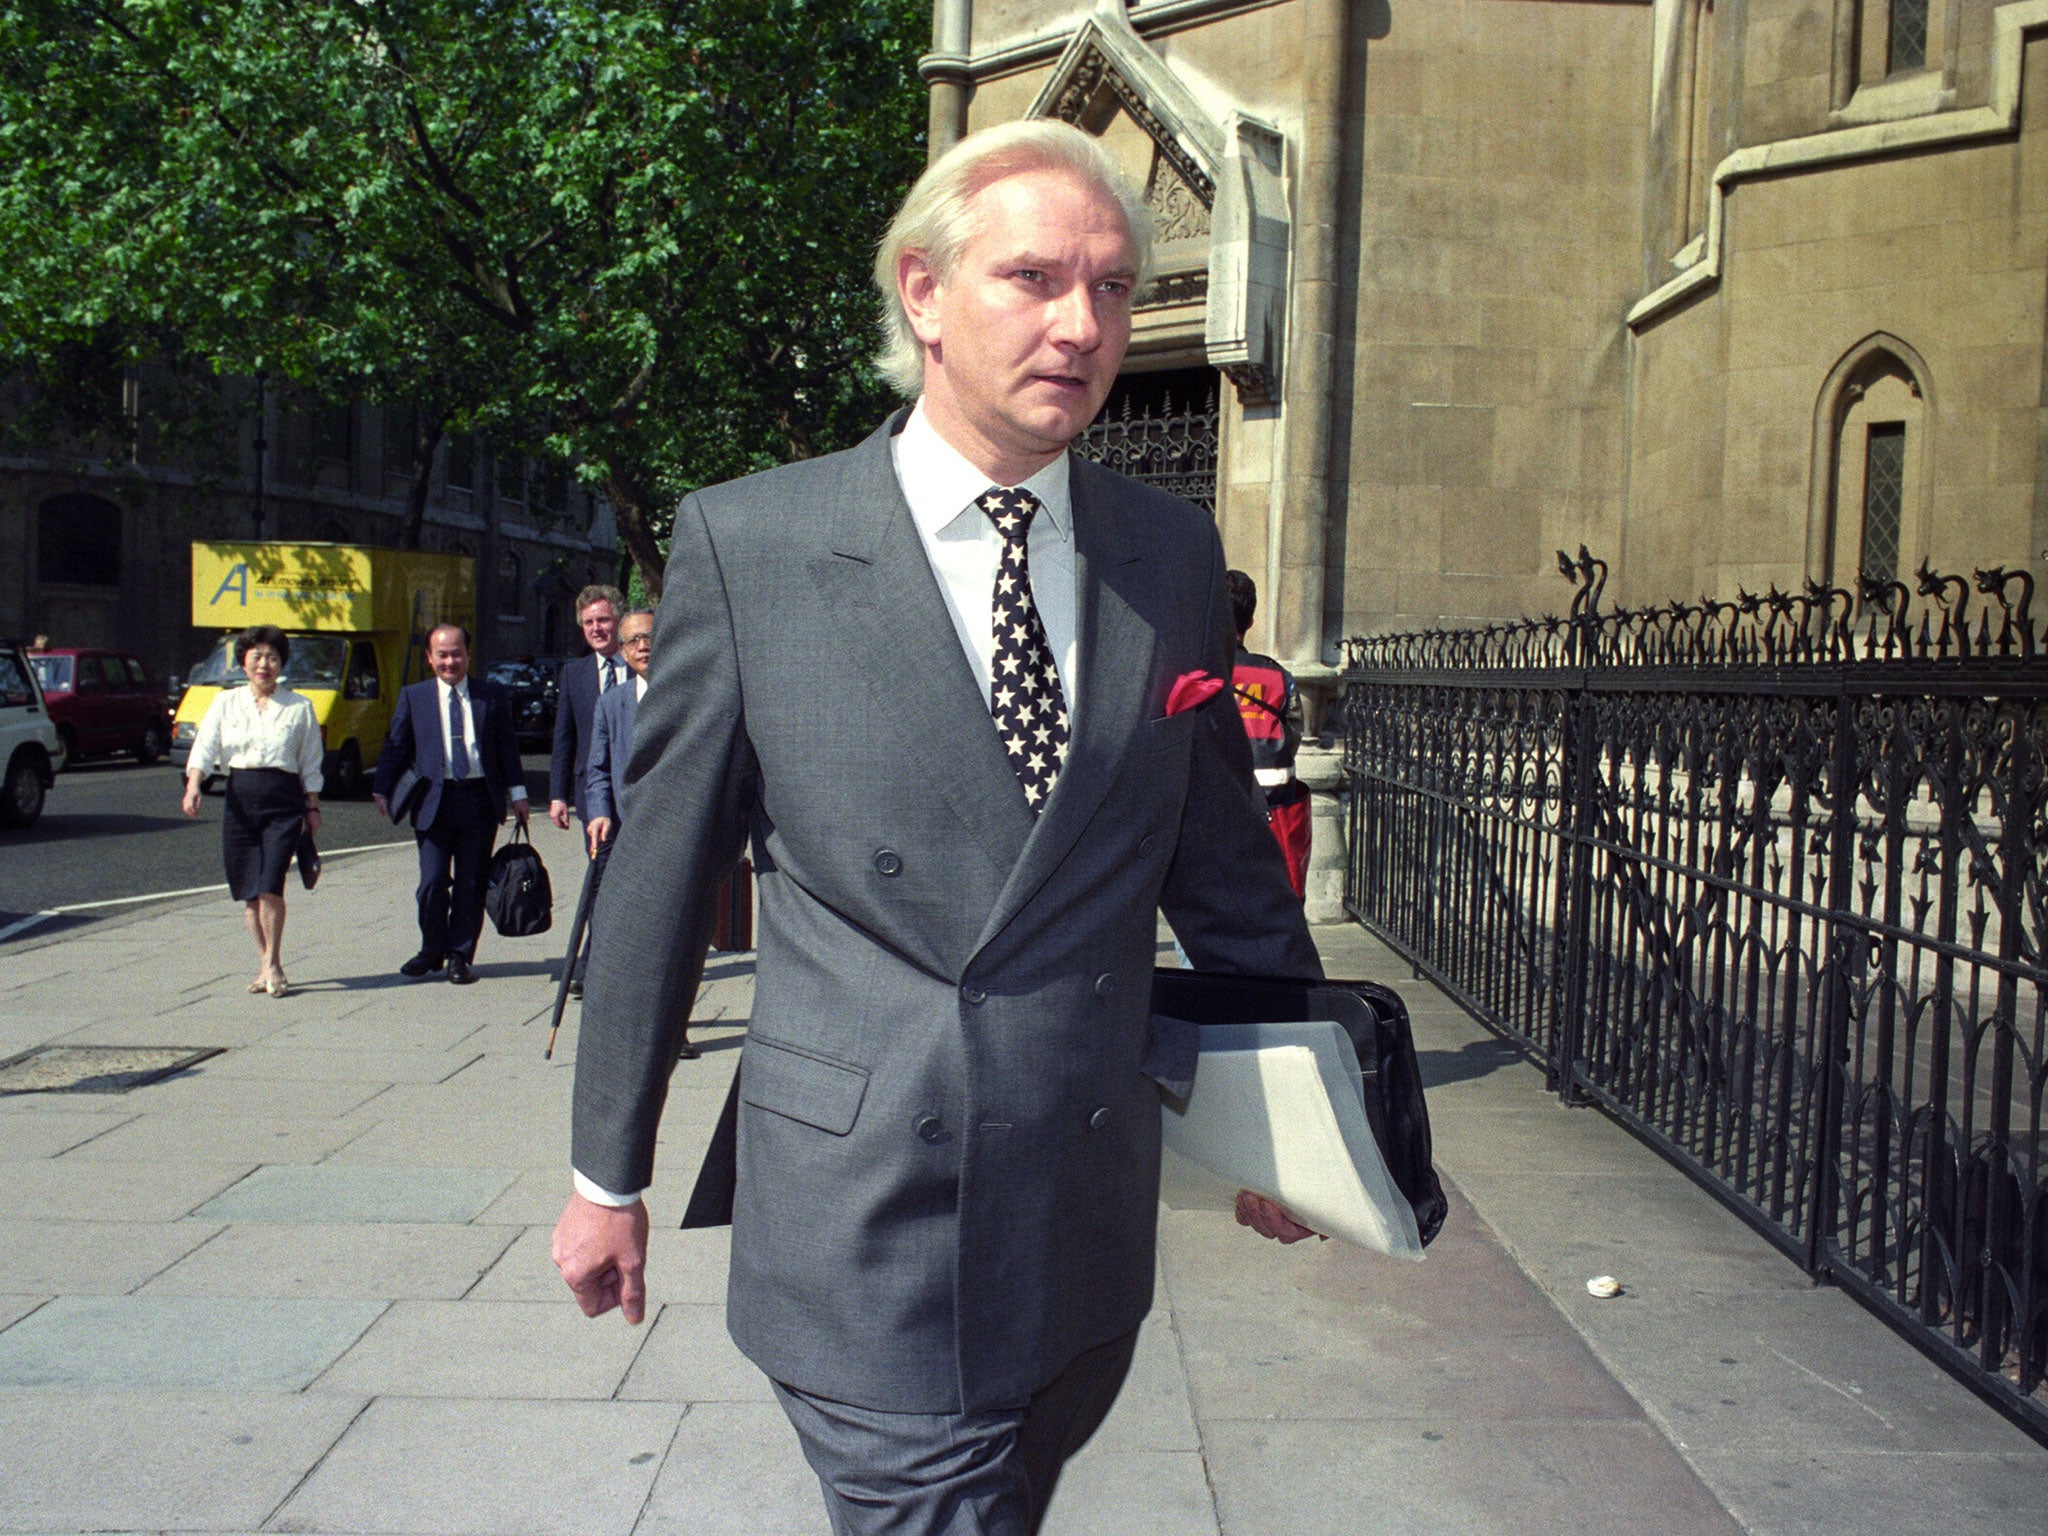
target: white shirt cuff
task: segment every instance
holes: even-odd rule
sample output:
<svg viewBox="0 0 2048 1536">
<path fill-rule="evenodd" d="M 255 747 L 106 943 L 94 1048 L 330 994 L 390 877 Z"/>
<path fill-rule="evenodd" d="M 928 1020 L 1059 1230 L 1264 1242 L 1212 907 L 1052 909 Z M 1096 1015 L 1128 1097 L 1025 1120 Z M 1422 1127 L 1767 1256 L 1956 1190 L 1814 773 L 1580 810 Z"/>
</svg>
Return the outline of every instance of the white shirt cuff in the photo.
<svg viewBox="0 0 2048 1536">
<path fill-rule="evenodd" d="M 510 791 L 510 798 L 513 803 L 524 804 L 528 798 L 527 791 L 523 785 L 514 787 Z"/>
<path fill-rule="evenodd" d="M 572 1182 L 576 1193 L 592 1203 L 615 1208 L 625 1208 L 639 1202 L 642 1192 L 636 1192 L 630 1195 L 616 1193 L 602 1187 L 578 1171 L 572 1169 Z"/>
</svg>

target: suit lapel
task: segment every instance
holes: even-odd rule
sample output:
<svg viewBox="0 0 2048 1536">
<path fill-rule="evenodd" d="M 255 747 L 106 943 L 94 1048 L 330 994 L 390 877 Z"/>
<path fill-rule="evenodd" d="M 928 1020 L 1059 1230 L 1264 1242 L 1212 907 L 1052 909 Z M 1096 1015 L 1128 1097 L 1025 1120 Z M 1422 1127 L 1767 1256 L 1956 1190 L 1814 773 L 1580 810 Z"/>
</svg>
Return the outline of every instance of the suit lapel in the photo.
<svg viewBox="0 0 2048 1536">
<path fill-rule="evenodd" d="M 1099 481 L 1093 465 L 1072 458 L 1071 486 L 1076 552 L 1078 641 L 1080 694 L 1068 756 L 1054 790 L 982 934 L 978 949 L 991 942 L 1061 864 L 1103 802 L 1140 719 L 1156 641 L 1153 627 L 1130 601 L 1133 584 L 1143 578 L 1142 553 Z M 996 744 L 1005 778 L 1014 781 Z"/>
<path fill-rule="evenodd" d="M 1034 817 L 1026 805 L 994 729 L 987 704 L 965 655 L 894 470 L 889 439 L 903 416 L 901 412 L 851 455 L 828 550 L 812 561 L 810 576 L 855 648 L 879 710 L 906 744 L 906 773 L 924 773 L 976 839 L 999 875 L 1012 871 L 1033 829 Z"/>
</svg>

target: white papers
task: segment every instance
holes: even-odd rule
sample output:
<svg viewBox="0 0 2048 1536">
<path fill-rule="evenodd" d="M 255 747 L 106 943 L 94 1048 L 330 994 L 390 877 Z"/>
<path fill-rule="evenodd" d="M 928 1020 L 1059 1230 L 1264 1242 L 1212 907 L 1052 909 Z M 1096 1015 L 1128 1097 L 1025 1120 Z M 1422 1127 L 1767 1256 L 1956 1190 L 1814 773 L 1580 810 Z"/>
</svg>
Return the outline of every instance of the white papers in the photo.
<svg viewBox="0 0 2048 1536">
<path fill-rule="evenodd" d="M 1165 1147 L 1226 1181 L 1273 1199 L 1313 1230 L 1381 1253 L 1420 1260 L 1424 1255 L 1411 1207 L 1392 1181 L 1366 1116 L 1355 1052 L 1340 1026 L 1330 1022 L 1204 1025 L 1198 1074 L 1188 1099 L 1165 1098 L 1163 1119 Z"/>
</svg>

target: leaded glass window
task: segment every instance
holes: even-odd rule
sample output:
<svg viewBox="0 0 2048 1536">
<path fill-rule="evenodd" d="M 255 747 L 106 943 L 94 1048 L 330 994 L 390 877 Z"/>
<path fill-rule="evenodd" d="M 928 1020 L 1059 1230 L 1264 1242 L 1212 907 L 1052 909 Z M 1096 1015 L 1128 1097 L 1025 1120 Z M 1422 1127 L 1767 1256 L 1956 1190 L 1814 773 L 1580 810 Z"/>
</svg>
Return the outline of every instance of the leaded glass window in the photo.
<svg viewBox="0 0 2048 1536">
<path fill-rule="evenodd" d="M 1926 62 L 1929 22 L 1929 0 L 1890 0 L 1889 54 L 1888 72 L 1892 73 L 1923 68 Z"/>
<path fill-rule="evenodd" d="M 1868 430 L 1865 474 L 1861 558 L 1861 572 L 1865 578 L 1882 584 L 1896 581 L 1899 561 L 1905 466 L 1905 423 L 1872 423 Z"/>
</svg>

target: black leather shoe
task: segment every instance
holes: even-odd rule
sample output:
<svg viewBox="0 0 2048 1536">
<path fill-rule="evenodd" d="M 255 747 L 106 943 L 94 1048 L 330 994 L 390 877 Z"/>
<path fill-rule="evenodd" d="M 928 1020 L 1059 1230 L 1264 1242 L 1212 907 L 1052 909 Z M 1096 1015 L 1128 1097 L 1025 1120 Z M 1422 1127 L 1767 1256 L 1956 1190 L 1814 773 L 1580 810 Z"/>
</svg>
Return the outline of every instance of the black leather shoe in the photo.
<svg viewBox="0 0 2048 1536">
<path fill-rule="evenodd" d="M 404 962 L 399 968 L 401 974 L 409 977 L 418 978 L 441 969 L 445 959 L 420 952 Z"/>
<path fill-rule="evenodd" d="M 581 998 L 584 994 L 584 983 L 580 977 L 572 977 L 568 983 L 567 994 L 570 998 Z"/>
<path fill-rule="evenodd" d="M 452 984 L 465 985 L 476 982 L 476 974 L 466 959 L 460 956 L 451 956 L 447 962 L 447 978 Z"/>
<path fill-rule="evenodd" d="M 699 1059 L 701 1052 L 685 1038 L 678 1052 L 677 1060 L 692 1060 Z"/>
</svg>

